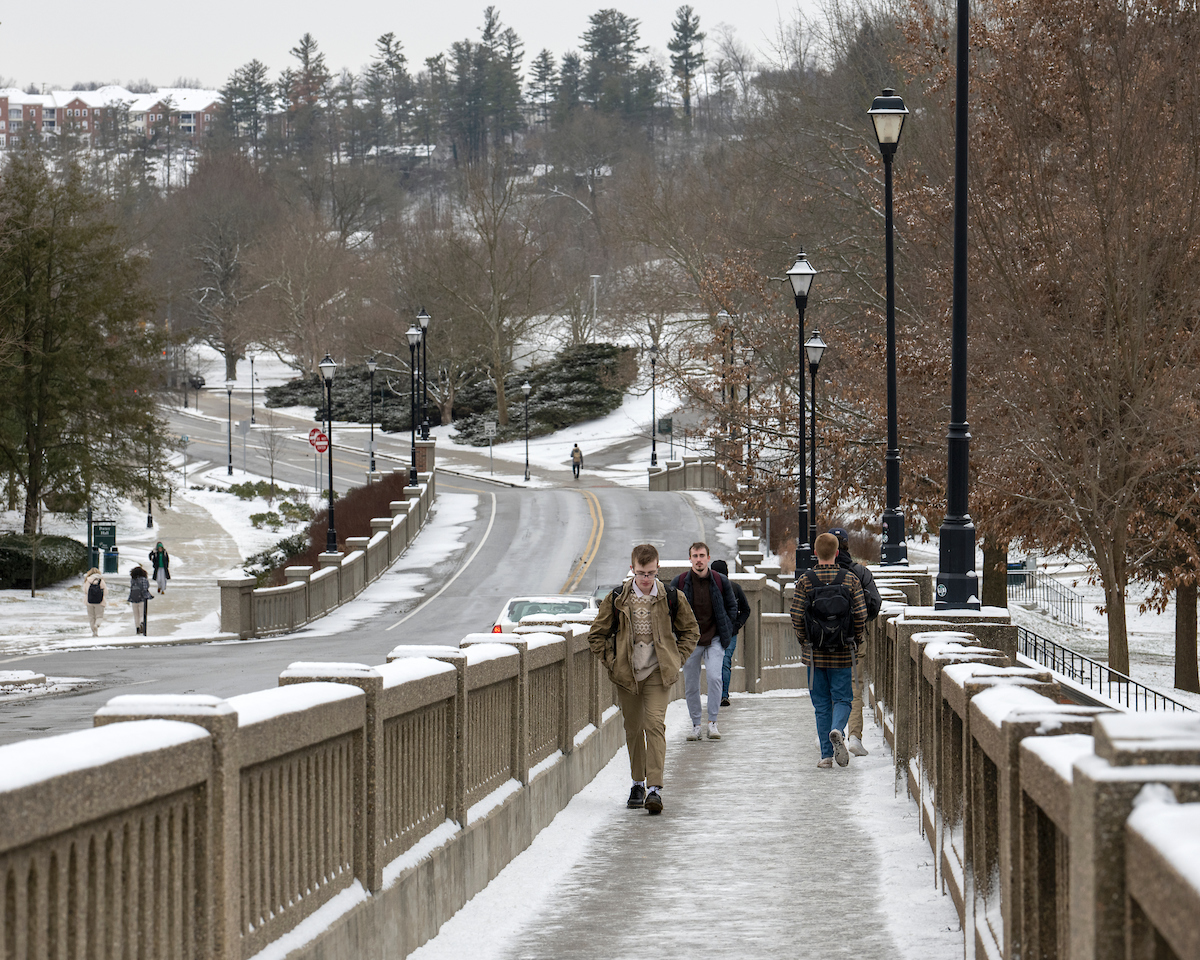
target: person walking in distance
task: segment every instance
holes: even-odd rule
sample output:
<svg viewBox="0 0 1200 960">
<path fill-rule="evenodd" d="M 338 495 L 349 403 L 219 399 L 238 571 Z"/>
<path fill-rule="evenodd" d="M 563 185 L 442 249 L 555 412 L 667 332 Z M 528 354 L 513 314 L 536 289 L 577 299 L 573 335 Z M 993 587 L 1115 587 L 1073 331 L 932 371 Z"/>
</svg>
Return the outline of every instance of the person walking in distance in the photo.
<svg viewBox="0 0 1200 960">
<path fill-rule="evenodd" d="M 730 706 L 729 695 L 733 656 L 737 646 L 738 634 L 749 618 L 750 612 L 749 602 L 742 588 L 735 582 L 729 581 L 734 593 L 737 604 L 737 615 L 733 625 L 733 633 L 729 644 L 725 648 L 721 674 L 722 678 L 722 694 L 720 706 Z M 729 574 L 726 561 L 717 558 L 710 563 L 710 569 L 725 577 Z"/>
<path fill-rule="evenodd" d="M 874 582 L 873 576 L 866 566 L 853 560 L 849 551 L 849 535 L 847 529 L 833 527 L 828 531 L 839 539 L 839 551 L 837 557 L 838 566 L 847 569 L 859 579 L 867 609 L 867 623 L 877 619 L 882 603 L 881 596 Z M 861 663 L 865 657 L 865 644 L 859 647 L 858 657 L 853 674 L 853 700 L 848 727 L 848 750 L 854 756 L 866 756 L 869 752 L 862 742 L 863 726 L 863 696 L 864 680 Z"/>
<path fill-rule="evenodd" d="M 645 808 L 649 814 L 661 814 L 666 745 L 665 716 L 672 686 L 699 639 L 699 630 L 689 605 L 679 592 L 657 578 L 660 557 L 652 544 L 635 545 L 631 558 L 632 579 L 603 598 L 587 637 L 592 653 L 600 659 L 615 687 L 623 717 L 633 785 L 626 805 L 630 808 Z"/>
<path fill-rule="evenodd" d="M 813 704 L 821 757 L 817 767 L 831 768 L 834 762 L 843 767 L 849 763 L 849 754 L 845 740 L 845 731 L 852 705 L 852 673 L 858 646 L 862 641 L 866 620 L 866 603 L 857 577 L 837 564 L 838 539 L 829 532 L 817 536 L 814 547 L 818 563 L 816 567 L 803 572 L 796 582 L 791 617 L 796 637 L 801 646 L 803 663 L 808 667 L 810 697 Z"/>
<path fill-rule="evenodd" d="M 103 616 L 107 598 L 107 585 L 98 568 L 92 567 L 84 574 L 83 583 L 83 590 L 90 628 L 93 636 L 98 636 L 99 621 Z"/>
<path fill-rule="evenodd" d="M 166 584 L 170 577 L 169 566 L 170 558 L 162 543 L 158 542 L 154 550 L 150 552 L 149 557 L 151 564 L 154 578 L 157 588 L 157 593 L 161 594 L 165 593 Z"/>
<path fill-rule="evenodd" d="M 583 455 L 577 443 L 572 448 L 571 455 L 573 475 L 575 479 L 579 478 L 581 469 L 583 462 Z"/>
<path fill-rule="evenodd" d="M 737 602 L 728 577 L 710 571 L 710 552 L 706 543 L 696 541 L 689 549 L 690 570 L 678 575 L 671 584 L 686 597 L 697 622 L 699 631 L 698 643 L 684 665 L 685 696 L 693 728 L 687 740 L 698 741 L 703 735 L 699 680 L 701 665 L 705 667 L 707 678 L 707 737 L 713 740 L 722 738 L 717 723 L 722 687 L 722 670 L 725 649 L 732 641 L 737 613 Z"/>
<path fill-rule="evenodd" d="M 132 606 L 132 610 L 136 634 L 146 635 L 146 605 L 152 597 L 146 570 L 139 565 L 133 568 L 130 573 L 130 592 L 127 600 Z"/>
</svg>

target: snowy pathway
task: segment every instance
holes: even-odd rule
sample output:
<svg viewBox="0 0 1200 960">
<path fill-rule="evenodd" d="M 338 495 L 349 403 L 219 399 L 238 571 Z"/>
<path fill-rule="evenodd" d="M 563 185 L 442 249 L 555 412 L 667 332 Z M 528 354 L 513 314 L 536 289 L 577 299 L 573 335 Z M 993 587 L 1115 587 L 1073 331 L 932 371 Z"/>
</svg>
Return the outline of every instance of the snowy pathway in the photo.
<svg viewBox="0 0 1200 960">
<path fill-rule="evenodd" d="M 962 937 L 951 902 L 934 889 L 929 848 L 917 832 L 914 805 L 894 795 L 891 760 L 875 729 L 868 729 L 869 758 L 853 759 L 848 769 L 819 770 L 811 705 L 803 694 L 736 698 L 721 714 L 722 741 L 686 742 L 687 710 L 680 701 L 669 708 L 665 811 L 659 818 L 623 807 L 629 786 L 627 757 L 624 750 L 495 881 L 442 928 L 440 935 L 411 956 L 416 960 L 470 956 L 475 960 L 612 960 L 647 957 L 665 960 L 710 956 L 956 960 L 962 955 Z"/>
</svg>

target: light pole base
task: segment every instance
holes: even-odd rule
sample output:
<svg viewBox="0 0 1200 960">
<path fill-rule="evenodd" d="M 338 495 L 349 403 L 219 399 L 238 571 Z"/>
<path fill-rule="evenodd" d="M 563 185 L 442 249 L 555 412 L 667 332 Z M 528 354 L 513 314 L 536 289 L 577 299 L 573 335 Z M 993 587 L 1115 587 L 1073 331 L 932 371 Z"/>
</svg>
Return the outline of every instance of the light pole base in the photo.
<svg viewBox="0 0 1200 960">
<path fill-rule="evenodd" d="M 811 569 L 815 566 L 815 560 L 810 543 L 802 543 L 797 546 L 795 565 L 798 577 L 800 573 L 806 570 Z"/>
<path fill-rule="evenodd" d="M 152 514 L 148 513 L 147 516 L 147 529 L 153 528 L 153 518 Z"/>
<path fill-rule="evenodd" d="M 881 562 L 882 566 L 908 565 L 908 558 L 905 528 L 905 516 L 899 509 L 889 509 L 884 512 L 882 520 L 882 535 Z"/>
<path fill-rule="evenodd" d="M 940 528 L 939 570 L 936 582 L 934 608 L 949 610 L 979 610 L 981 605 L 979 595 L 978 576 L 975 569 L 975 529 L 969 517 L 955 518 L 947 517 Z"/>
</svg>

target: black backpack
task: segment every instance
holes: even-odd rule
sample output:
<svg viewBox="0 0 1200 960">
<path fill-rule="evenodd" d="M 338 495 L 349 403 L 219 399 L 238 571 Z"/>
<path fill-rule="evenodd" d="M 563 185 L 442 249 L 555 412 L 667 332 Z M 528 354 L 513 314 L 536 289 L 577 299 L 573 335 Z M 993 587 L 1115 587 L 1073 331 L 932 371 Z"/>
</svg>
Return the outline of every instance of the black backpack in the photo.
<svg viewBox="0 0 1200 960">
<path fill-rule="evenodd" d="M 103 602 L 104 598 L 104 592 L 103 588 L 98 581 L 94 581 L 89 585 L 87 595 L 87 602 L 90 604 L 99 604 Z"/>
<path fill-rule="evenodd" d="M 840 568 L 835 579 L 828 583 L 823 582 L 811 568 L 804 575 L 810 587 L 808 602 L 804 612 L 804 622 L 807 641 L 814 649 L 833 652 L 856 648 L 853 618 L 853 598 L 850 588 L 845 584 L 846 570 Z"/>
</svg>

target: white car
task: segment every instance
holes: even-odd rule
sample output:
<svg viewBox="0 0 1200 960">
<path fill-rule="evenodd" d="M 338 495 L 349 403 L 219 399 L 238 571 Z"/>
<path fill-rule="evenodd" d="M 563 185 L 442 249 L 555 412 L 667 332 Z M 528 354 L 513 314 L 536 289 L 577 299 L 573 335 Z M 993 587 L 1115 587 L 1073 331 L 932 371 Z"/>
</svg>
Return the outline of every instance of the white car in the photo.
<svg viewBox="0 0 1200 960">
<path fill-rule="evenodd" d="M 491 633 L 509 633 L 517 626 L 523 617 L 533 615 L 551 615 L 574 614 L 598 609 L 598 601 L 592 597 L 581 595 L 518 596 L 508 600 L 500 612 L 492 629 Z"/>
</svg>

